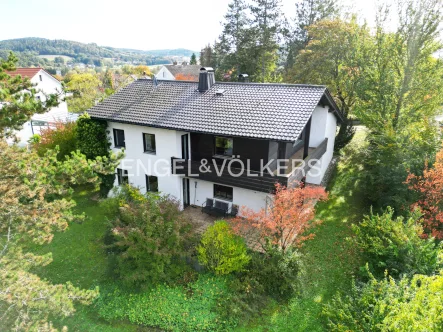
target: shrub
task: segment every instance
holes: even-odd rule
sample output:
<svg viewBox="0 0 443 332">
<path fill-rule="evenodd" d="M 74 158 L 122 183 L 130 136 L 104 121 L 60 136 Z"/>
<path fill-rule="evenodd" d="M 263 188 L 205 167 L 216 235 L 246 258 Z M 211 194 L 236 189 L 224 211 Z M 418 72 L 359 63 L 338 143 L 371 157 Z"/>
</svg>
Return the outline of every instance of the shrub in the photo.
<svg viewBox="0 0 443 332">
<path fill-rule="evenodd" d="M 108 137 L 107 122 L 105 121 L 92 119 L 86 112 L 77 119 L 77 129 L 76 133 L 77 141 L 77 148 L 89 159 L 94 159 L 98 156 L 109 156 L 111 143 L 109 141 Z"/>
<path fill-rule="evenodd" d="M 278 299 L 286 300 L 294 296 L 300 289 L 299 284 L 300 276 L 303 271 L 303 267 L 301 261 L 301 254 L 296 250 L 292 248 L 289 248 L 284 251 L 277 246 L 273 245 L 274 246 L 269 246 L 265 254 L 255 253 L 248 269 L 249 278 L 255 278 L 262 286 L 266 294 Z"/>
<path fill-rule="evenodd" d="M 443 182 L 441 181 L 443 174 L 443 147 L 436 155 L 434 166 L 429 167 L 428 162 L 425 163 L 425 168 L 422 175 L 418 176 L 414 174 L 409 174 L 406 182 L 409 184 L 409 189 L 413 190 L 417 195 L 417 201 L 410 207 L 413 209 L 420 208 L 423 214 L 424 224 L 427 233 L 440 240 L 443 239 Z"/>
<path fill-rule="evenodd" d="M 250 257 L 247 253 L 247 248 L 244 241 L 241 237 L 234 234 L 229 224 L 224 221 L 216 221 L 214 225 L 208 227 L 202 236 L 201 243 L 197 249 L 199 262 L 217 275 L 225 275 L 236 271 L 240 271 L 248 264 Z"/>
<path fill-rule="evenodd" d="M 77 148 L 89 159 L 95 159 L 98 157 L 110 157 L 110 147 L 111 145 L 108 138 L 107 122 L 106 121 L 91 119 L 87 113 L 85 113 L 78 118 L 77 123 L 76 138 L 77 136 Z M 100 189 L 100 195 L 105 198 L 109 192 L 113 187 L 115 175 L 111 174 L 106 175 L 102 174 L 98 174 L 101 180 Z"/>
<path fill-rule="evenodd" d="M 277 183 L 275 186 L 275 191 L 271 207 L 266 209 L 262 209 L 258 212 L 246 207 L 241 208 L 241 217 L 234 218 L 232 221 L 235 231 L 240 234 L 253 230 L 256 234 L 257 240 L 264 249 L 269 239 L 274 244 L 280 246 L 283 251 L 295 245 L 302 245 L 304 241 L 314 237 L 314 233 L 307 234 L 308 230 L 321 221 L 313 221 L 315 214 L 315 203 L 319 201 L 327 199 L 327 194 L 323 188 L 319 186 L 298 186 L 293 188 L 289 188 Z"/>
<path fill-rule="evenodd" d="M 265 294 L 263 286 L 257 281 L 257 279 L 247 273 L 242 273 L 231 279 L 228 285 L 230 290 L 228 296 L 221 298 L 217 311 L 223 319 L 235 319 L 245 324 L 256 319 L 260 312 L 270 304 L 270 298 Z"/>
<path fill-rule="evenodd" d="M 430 274 L 436 271 L 441 265 L 439 258 L 440 246 L 436 245 L 433 239 L 422 239 L 420 236 L 423 231 L 420 225 L 420 214 L 416 211 L 406 220 L 402 217 L 393 218 L 394 211 L 390 207 L 381 215 L 371 213 L 369 216 L 365 216 L 363 221 L 358 225 L 353 225 L 353 229 L 356 235 L 353 240 L 363 253 L 364 257 L 368 263 L 370 269 L 376 276 L 380 277 L 384 275 L 385 270 L 388 270 L 390 275 L 396 278 L 403 274 L 407 274 L 410 276 L 417 273 L 424 274 Z"/>
<path fill-rule="evenodd" d="M 61 161 L 65 160 L 65 156 L 69 156 L 71 152 L 75 151 L 77 142 L 76 129 L 76 122 L 70 122 L 64 123 L 60 122 L 56 122 L 54 128 L 50 128 L 52 127 L 42 129 L 40 135 L 40 140 L 33 140 L 33 147 L 41 157 L 45 155 L 46 151 L 50 150 L 54 150 L 56 146 L 59 146 L 59 152 L 57 155 L 57 159 Z"/>
<path fill-rule="evenodd" d="M 443 317 L 442 313 L 443 303 L 443 274 L 435 276 L 416 275 L 411 279 L 405 277 L 398 281 L 387 277 L 379 281 L 371 275 L 369 282 L 362 284 L 354 284 L 349 294 L 345 296 L 338 294 L 324 307 L 323 314 L 327 321 L 329 330 L 335 331 L 443 331 Z"/>
<path fill-rule="evenodd" d="M 130 284 L 141 285 L 145 283 L 151 283 L 171 281 L 182 273 L 185 266 L 184 258 L 188 242 L 193 240 L 193 234 L 191 225 L 179 209 L 179 202 L 168 197 L 149 193 L 143 196 L 136 187 L 124 186 L 116 197 L 111 200 L 119 205 L 116 219 L 112 221 L 112 231 L 114 239 L 112 246 L 117 254 L 117 272 L 122 279 Z"/>
<path fill-rule="evenodd" d="M 201 275 L 198 280 L 187 285 L 187 287 L 179 286 L 172 287 L 167 285 L 159 285 L 149 291 L 137 294 L 126 294 L 117 289 L 101 295 L 97 303 L 99 315 L 106 320 L 122 319 L 126 318 L 132 323 L 159 328 L 170 331 L 227 331 L 238 323 L 234 320 L 224 320 L 217 314 L 216 309 L 220 300 L 226 297 L 229 293 L 226 278 L 205 275 Z"/>
</svg>

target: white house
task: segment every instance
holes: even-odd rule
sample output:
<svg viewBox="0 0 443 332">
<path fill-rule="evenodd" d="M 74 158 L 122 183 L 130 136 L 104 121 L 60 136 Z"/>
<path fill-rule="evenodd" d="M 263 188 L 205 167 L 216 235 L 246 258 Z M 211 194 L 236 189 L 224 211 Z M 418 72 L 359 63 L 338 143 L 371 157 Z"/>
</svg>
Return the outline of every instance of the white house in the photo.
<svg viewBox="0 0 443 332">
<path fill-rule="evenodd" d="M 184 63 L 180 65 L 176 64 L 168 65 L 162 65 L 159 71 L 156 75 L 156 78 L 162 80 L 176 80 L 180 75 L 182 80 L 198 81 L 199 73 L 201 66 L 197 65 L 191 65 Z"/>
<path fill-rule="evenodd" d="M 16 133 L 16 135 L 19 141 L 18 145 L 25 146 L 33 134 L 39 134 L 41 129 L 45 127 L 51 126 L 52 123 L 59 121 L 66 121 L 68 117 L 68 111 L 66 101 L 61 101 L 57 107 L 52 108 L 47 112 L 43 114 L 34 114 L 31 120 L 25 123 L 20 131 Z M 62 94 L 62 83 L 42 68 L 17 68 L 16 70 L 8 73 L 9 75 L 14 76 L 19 75 L 23 78 L 28 78 L 35 86 L 34 88 L 37 90 L 36 97 L 44 101 L 45 99 L 45 94 Z M 12 143 L 11 139 L 8 143 Z"/>
<path fill-rule="evenodd" d="M 114 151 L 124 148 L 126 155 L 116 172 L 116 185 L 126 182 L 138 187 L 143 191 L 159 191 L 179 199 L 184 209 L 190 205 L 201 206 L 205 212 L 221 215 L 236 214 L 239 206 L 246 206 L 256 210 L 266 207 L 277 183 L 287 186 L 298 186 L 301 180 L 314 184 L 320 184 L 333 155 L 336 126 L 343 117 L 325 86 L 309 85 L 242 83 L 222 83 L 214 81 L 214 71 L 210 68 L 201 68 L 199 82 L 167 81 L 139 79 L 89 110 L 90 117 L 107 121 L 110 130 L 112 147 Z"/>
</svg>

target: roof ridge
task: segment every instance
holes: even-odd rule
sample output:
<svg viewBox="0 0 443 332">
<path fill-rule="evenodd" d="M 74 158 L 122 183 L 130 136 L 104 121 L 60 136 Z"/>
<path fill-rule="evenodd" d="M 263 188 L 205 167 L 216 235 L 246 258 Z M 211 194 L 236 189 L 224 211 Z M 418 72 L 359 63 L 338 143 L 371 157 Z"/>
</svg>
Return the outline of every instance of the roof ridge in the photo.
<svg viewBox="0 0 443 332">
<path fill-rule="evenodd" d="M 293 83 L 271 83 L 249 82 L 228 82 L 216 81 L 215 84 L 236 85 L 240 85 L 245 86 L 249 85 L 268 86 L 275 86 L 296 87 L 310 87 L 327 88 L 326 85 L 309 84 Z M 180 80 L 157 79 L 157 81 L 167 82 L 178 83 L 191 83 L 198 84 L 198 81 Z M 152 80 L 150 79 L 144 78 L 140 78 L 137 80 L 143 80 L 152 82 Z"/>
</svg>

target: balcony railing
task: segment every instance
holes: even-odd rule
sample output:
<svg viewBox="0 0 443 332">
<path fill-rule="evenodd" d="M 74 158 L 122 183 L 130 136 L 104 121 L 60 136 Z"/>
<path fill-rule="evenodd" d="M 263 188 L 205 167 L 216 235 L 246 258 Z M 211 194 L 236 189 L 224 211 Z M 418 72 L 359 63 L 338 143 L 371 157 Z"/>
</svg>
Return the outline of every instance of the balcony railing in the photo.
<svg viewBox="0 0 443 332">
<path fill-rule="evenodd" d="M 202 180 L 238 187 L 251 190 L 270 193 L 274 191 L 275 184 L 279 183 L 285 186 L 298 184 L 308 172 L 311 167 L 308 162 L 314 159 L 320 159 L 326 151 L 327 145 L 327 138 L 322 143 L 309 154 L 304 160 L 304 164 L 301 164 L 286 174 L 270 174 L 266 169 L 262 172 L 254 171 L 240 168 L 230 167 L 223 167 L 209 159 L 206 164 L 200 161 L 188 160 L 173 157 L 171 158 L 172 174 L 181 175 L 191 178 L 198 178 Z"/>
</svg>

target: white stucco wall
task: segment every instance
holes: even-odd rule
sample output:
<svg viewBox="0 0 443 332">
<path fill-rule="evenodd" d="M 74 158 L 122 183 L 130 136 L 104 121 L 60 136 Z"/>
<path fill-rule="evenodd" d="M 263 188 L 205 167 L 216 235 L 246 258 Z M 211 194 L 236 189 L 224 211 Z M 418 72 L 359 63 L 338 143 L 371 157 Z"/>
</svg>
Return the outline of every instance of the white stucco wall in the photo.
<svg viewBox="0 0 443 332">
<path fill-rule="evenodd" d="M 331 112 L 326 112 L 324 117 L 326 121 L 325 129 L 325 133 L 322 142 L 326 136 L 328 139 L 327 149 L 325 153 L 319 161 L 314 165 L 315 169 L 311 169 L 308 173 L 306 177 L 306 182 L 314 184 L 320 184 L 331 161 L 333 156 L 335 139 L 337 126 L 337 119 L 335 115 Z"/>
<path fill-rule="evenodd" d="M 111 148 L 115 153 L 121 150 L 114 147 L 113 129 L 122 129 L 125 133 L 125 157 L 121 162 L 119 168 L 128 170 L 129 179 L 129 183 L 140 188 L 141 192 L 146 193 L 146 180 L 145 175 L 152 175 L 158 177 L 158 184 L 160 192 L 171 195 L 181 200 L 181 176 L 171 175 L 171 157 L 181 157 L 181 135 L 186 134 L 185 132 L 126 124 L 112 122 L 108 122 L 110 132 Z M 145 153 L 143 146 L 143 133 L 155 134 L 156 150 L 156 154 Z M 118 185 L 116 178 L 115 185 Z"/>
<path fill-rule="evenodd" d="M 312 114 L 311 127 L 309 145 L 309 147 L 317 147 L 324 140 L 326 131 L 328 110 L 327 108 L 321 106 L 317 106 Z"/>
<path fill-rule="evenodd" d="M 243 188 L 233 187 L 233 198 L 232 202 L 228 201 L 229 205 L 235 204 L 240 207 L 245 206 L 257 212 L 262 209 L 266 208 L 266 198 L 269 194 L 261 192 L 244 189 Z M 189 178 L 190 188 L 190 201 L 191 205 L 195 205 L 201 207 L 206 200 L 206 198 L 214 198 L 214 183 L 193 178 Z M 224 201 L 223 199 L 215 198 L 217 200 Z"/>
<path fill-rule="evenodd" d="M 159 191 L 164 194 L 168 194 L 183 202 L 183 176 L 175 175 L 171 174 L 171 157 L 176 157 L 181 158 L 181 137 L 185 132 L 112 122 L 108 122 L 110 132 L 111 148 L 116 154 L 120 149 L 114 147 L 113 129 L 121 129 L 125 131 L 125 157 L 120 163 L 119 168 L 128 170 L 129 183 L 134 186 L 139 187 L 142 193 L 146 193 L 146 182 L 145 175 L 151 175 L 158 176 L 158 181 Z M 256 211 L 266 207 L 266 200 L 267 194 L 265 193 L 233 187 L 233 201 L 229 204 L 236 204 L 240 206 L 246 206 Z M 205 202 L 206 198 L 213 198 L 213 187 L 214 183 L 193 178 L 189 178 L 190 190 L 190 204 L 200 206 Z M 154 134 L 156 141 L 156 154 L 143 153 L 143 138 L 142 133 Z M 118 186 L 118 182 L 116 178 L 114 185 Z M 194 186 L 197 182 L 197 188 Z"/>
<path fill-rule="evenodd" d="M 175 78 L 169 70 L 164 66 L 163 65 L 157 74 L 156 73 L 156 78 L 160 80 L 175 80 Z"/>
<path fill-rule="evenodd" d="M 45 101 L 45 94 L 62 93 L 62 86 L 60 82 L 45 71 L 41 69 L 31 80 L 32 83 L 36 84 L 35 88 L 37 91 L 36 95 L 43 101 Z M 49 122 L 66 121 L 68 115 L 68 111 L 66 102 L 62 101 L 57 107 L 53 107 L 47 112 L 43 114 L 35 114 L 32 116 L 32 120 L 37 121 Z M 19 141 L 18 146 L 26 146 L 28 141 L 33 134 L 40 134 L 41 129 L 48 127 L 31 126 L 31 122 L 26 122 L 21 130 L 15 133 Z M 8 143 L 12 143 L 12 140 L 8 140 Z M 40 76 L 41 75 L 42 79 L 40 82 Z"/>
</svg>

